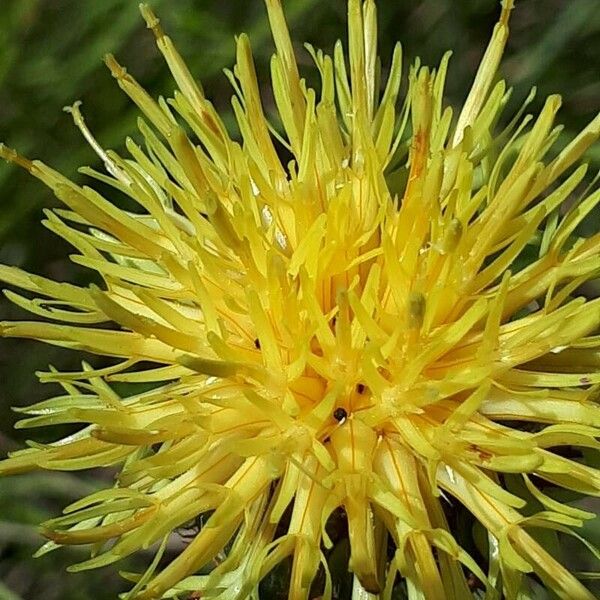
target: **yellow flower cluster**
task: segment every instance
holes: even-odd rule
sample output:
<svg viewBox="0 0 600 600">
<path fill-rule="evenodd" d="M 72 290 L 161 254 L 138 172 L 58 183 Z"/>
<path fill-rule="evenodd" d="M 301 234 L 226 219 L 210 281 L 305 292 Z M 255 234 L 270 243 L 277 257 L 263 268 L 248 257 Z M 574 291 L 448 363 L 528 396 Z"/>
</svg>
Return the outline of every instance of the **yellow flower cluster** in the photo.
<svg viewBox="0 0 600 600">
<path fill-rule="evenodd" d="M 526 573 L 533 572 L 562 599 L 594 599 L 590 591 L 536 541 L 529 528 L 547 528 L 570 534 L 593 515 L 551 497 L 556 486 L 599 497 L 600 471 L 555 451 L 561 446 L 599 449 L 600 409 L 593 397 L 600 383 L 600 301 L 575 296 L 580 285 L 600 272 L 600 232 L 584 240 L 576 228 L 600 201 L 600 190 L 584 184 L 587 166 L 579 159 L 600 134 L 599 115 L 563 150 L 552 155 L 560 97 L 550 96 L 537 117 L 525 113 L 530 96 L 518 113 L 499 126 L 511 92 L 495 75 L 507 40 L 512 0 L 506 0 L 468 97 L 456 118 L 442 100 L 449 53 L 433 71 L 417 62 L 409 69 L 407 94 L 400 99 L 402 55 L 397 45 L 385 84 L 380 85 L 375 1 L 348 0 L 348 57 L 338 42 L 332 57 L 308 46 L 323 81 L 317 92 L 301 78 L 279 0 L 265 0 L 277 51 L 271 62 L 273 94 L 281 127 L 272 127 L 263 110 L 248 37 L 237 38 L 237 63 L 229 77 L 236 93 L 232 103 L 242 139 L 234 140 L 148 7 L 141 9 L 179 88 L 171 99 L 154 101 L 111 55 L 106 62 L 117 82 L 143 113 L 139 128 L 143 145 L 126 140 L 127 157 L 102 149 L 87 129 L 77 103 L 69 110 L 107 169 L 84 171 L 133 201 L 138 209 L 127 212 L 90 187 L 77 185 L 42 163 L 28 160 L 2 145 L 0 155 L 20 165 L 52 189 L 67 208 L 47 212 L 45 225 L 77 249 L 72 261 L 100 273 L 104 286 L 81 287 L 51 281 L 8 266 L 0 266 L 0 279 L 29 293 L 5 292 L 10 299 L 42 320 L 0 323 L 1 336 L 28 338 L 114 358 L 108 367 L 39 375 L 62 386 L 64 394 L 25 409 L 21 428 L 80 422 L 79 432 L 50 444 L 33 444 L 0 463 L 0 475 L 37 469 L 67 470 L 119 466 L 116 484 L 70 505 L 64 515 L 45 523 L 46 551 L 65 544 L 92 544 L 92 557 L 72 570 L 103 566 L 158 543 L 156 558 L 125 597 L 147 600 L 198 591 L 206 598 L 233 600 L 256 597 L 259 581 L 280 562 L 291 556 L 290 600 L 307 599 L 317 572 L 323 573 L 323 589 L 311 593 L 332 598 L 326 523 L 336 508 L 346 512 L 356 596 L 390 598 L 398 577 L 404 578 L 409 600 L 463 600 L 472 596 L 465 573 L 472 572 L 487 586 L 486 598 L 517 598 Z M 483 568 L 457 543 L 443 509 L 457 503 L 467 508 L 488 532 L 489 557 Z M 167 564 L 160 558 L 171 533 L 201 514 L 206 521 L 188 545 Z M 110 382 L 144 383 L 145 391 L 120 398 Z M 515 262 L 532 240 L 539 242 L 539 257 L 524 268 Z M 527 498 L 504 485 L 506 473 L 519 476 Z M 576 198 L 570 210 L 560 212 L 565 201 Z"/>
</svg>

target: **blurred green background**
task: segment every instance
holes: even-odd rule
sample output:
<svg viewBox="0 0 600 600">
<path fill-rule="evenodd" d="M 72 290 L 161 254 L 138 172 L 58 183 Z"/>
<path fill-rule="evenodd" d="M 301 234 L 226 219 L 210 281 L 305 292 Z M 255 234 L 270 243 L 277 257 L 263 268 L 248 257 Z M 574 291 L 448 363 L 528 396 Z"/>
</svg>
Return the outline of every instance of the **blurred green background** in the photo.
<svg viewBox="0 0 600 600">
<path fill-rule="evenodd" d="M 0 0 L 0 139 L 30 158 L 39 158 L 75 179 L 77 166 L 99 163 L 61 107 L 81 98 L 86 119 L 102 145 L 120 151 L 126 135 L 135 135 L 136 110 L 120 91 L 100 59 L 111 51 L 153 95 L 173 93 L 173 83 L 139 14 L 137 0 Z M 598 0 L 520 0 L 512 16 L 510 40 L 502 71 L 515 88 L 511 106 L 517 107 L 535 83 L 539 89 L 534 108 L 540 107 L 546 94 L 561 93 L 564 101 L 559 120 L 566 125 L 560 142 L 568 141 L 590 120 L 600 105 L 600 13 Z M 64 567 L 82 556 L 82 550 L 64 550 L 35 560 L 30 557 L 41 541 L 33 525 L 57 513 L 68 502 L 95 488 L 101 475 L 47 473 L 0 480 L 0 600 L 111 600 L 126 587 L 114 570 L 68 575 Z M 381 55 L 388 62 L 394 42 L 402 40 L 406 63 L 419 55 L 426 64 L 436 65 L 446 49 L 454 49 L 447 85 L 447 102 L 458 105 L 464 98 L 499 11 L 499 0 L 379 0 Z M 156 0 L 150 1 L 193 72 L 201 80 L 208 95 L 232 123 L 229 109 L 231 90 L 221 69 L 233 65 L 235 34 L 244 31 L 251 36 L 260 78 L 267 86 L 268 60 L 273 50 L 262 0 Z M 0 163 L 0 260 L 56 279 L 85 282 L 88 275 L 67 261 L 70 248 L 39 225 L 42 207 L 56 206 L 56 201 L 41 184 L 11 166 Z M 34 372 L 51 364 L 64 369 L 77 369 L 79 356 L 31 342 L 3 340 L 0 346 L 0 456 L 34 434 L 43 440 L 44 432 L 15 431 L 12 427 L 16 419 L 9 407 L 28 404 L 51 395 L 55 391 L 36 382 Z M 283 0 L 304 73 L 312 71 L 311 60 L 300 44 L 305 41 L 330 52 L 337 37 L 345 39 L 346 0 Z M 0 301 L 0 319 L 20 318 L 19 311 L 4 300 Z M 600 165 L 600 148 L 594 148 L 589 156 L 597 170 Z M 587 534 L 600 543 L 599 525 L 591 525 Z M 287 597 L 286 589 L 268 593 L 268 597 Z M 135 562 L 122 566 L 128 570 L 136 567 Z M 534 597 L 548 597 L 539 589 Z"/>
</svg>

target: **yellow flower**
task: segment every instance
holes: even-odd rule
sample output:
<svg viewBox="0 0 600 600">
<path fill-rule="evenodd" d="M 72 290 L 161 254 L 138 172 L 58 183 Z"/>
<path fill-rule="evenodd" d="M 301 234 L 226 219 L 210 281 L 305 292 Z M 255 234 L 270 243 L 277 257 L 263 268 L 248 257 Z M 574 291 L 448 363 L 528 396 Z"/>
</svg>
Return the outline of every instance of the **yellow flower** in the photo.
<svg viewBox="0 0 600 600">
<path fill-rule="evenodd" d="M 58 283 L 4 265 L 0 279 L 33 294 L 33 299 L 7 290 L 8 297 L 43 320 L 1 323 L 0 332 L 115 358 L 111 366 L 72 373 L 47 372 L 39 377 L 62 385 L 64 394 L 26 409 L 21 428 L 80 422 L 80 432 L 51 444 L 33 444 L 0 463 L 1 475 L 37 469 L 71 470 L 120 465 L 115 486 L 82 499 L 45 524 L 46 551 L 65 544 L 93 544 L 92 557 L 72 570 L 102 567 L 160 541 L 158 555 L 125 598 L 152 599 L 199 590 L 202 596 L 230 600 L 253 597 L 262 578 L 281 561 L 291 556 L 290 599 L 307 598 L 317 572 L 324 573 L 322 596 L 333 595 L 326 554 L 331 542 L 324 526 L 339 506 L 346 514 L 357 598 L 369 593 L 389 599 L 398 576 L 404 578 L 409 599 L 462 600 L 472 596 L 464 573 L 472 572 L 489 588 L 487 598 L 516 598 L 526 573 L 533 572 L 563 599 L 593 599 L 593 595 L 531 535 L 530 527 L 573 533 L 591 514 L 552 498 L 552 487 L 600 496 L 600 471 L 555 451 L 561 446 L 599 449 L 600 409 L 593 397 L 600 381 L 600 301 L 575 296 L 580 285 L 600 272 L 600 233 L 580 239 L 576 227 L 600 201 L 595 184 L 577 192 L 587 171 L 579 158 L 600 135 L 599 115 L 564 150 L 547 159 L 560 130 L 553 125 L 561 98 L 550 96 L 537 118 L 524 114 L 527 103 L 503 128 L 498 125 L 511 91 L 495 76 L 507 38 L 512 0 L 506 0 L 468 97 L 456 120 L 442 99 L 449 54 L 434 71 L 416 62 L 410 69 L 406 97 L 398 104 L 402 57 L 397 45 L 385 86 L 380 91 L 375 1 L 349 0 L 349 61 L 339 42 L 332 57 L 308 47 L 323 80 L 320 91 L 313 90 L 301 79 L 279 0 L 265 0 L 277 51 L 271 62 L 273 94 L 282 128 L 271 126 L 263 110 L 248 37 L 238 37 L 233 106 L 242 140 L 234 140 L 147 6 L 141 8 L 178 85 L 173 99 L 154 101 L 110 55 L 106 62 L 118 83 L 145 115 L 138 123 L 144 146 L 127 139 L 128 158 L 102 149 L 87 129 L 77 103 L 68 110 L 104 163 L 107 173 L 85 172 L 130 198 L 139 208 L 126 212 L 92 189 L 76 185 L 41 162 L 28 160 L 3 146 L 0 153 L 48 185 L 67 208 L 46 213 L 45 225 L 76 247 L 73 261 L 101 274 L 103 289 Z M 488 532 L 486 573 L 456 541 L 443 509 L 462 504 Z M 157 568 L 170 533 L 203 514 L 205 523 L 179 556 Z M 536 237 L 540 256 L 525 267 L 515 261 Z M 110 383 L 146 384 L 143 390 L 121 398 Z M 505 473 L 523 482 L 522 492 L 505 486 Z M 581 198 L 564 214 L 558 209 L 576 193 Z"/>
</svg>

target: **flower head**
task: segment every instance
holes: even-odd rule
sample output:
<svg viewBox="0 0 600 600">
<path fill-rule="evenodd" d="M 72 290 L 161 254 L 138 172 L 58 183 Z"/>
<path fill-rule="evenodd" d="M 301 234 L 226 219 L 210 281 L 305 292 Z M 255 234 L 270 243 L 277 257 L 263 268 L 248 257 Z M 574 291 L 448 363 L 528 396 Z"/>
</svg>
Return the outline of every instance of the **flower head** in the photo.
<svg viewBox="0 0 600 600">
<path fill-rule="evenodd" d="M 138 205 L 129 212 L 91 188 L 79 186 L 39 161 L 29 161 L 3 146 L 0 155 L 23 166 L 53 190 L 67 208 L 46 212 L 46 226 L 75 246 L 73 261 L 99 273 L 104 285 L 84 287 L 50 281 L 12 267 L 0 267 L 0 279 L 33 294 L 33 299 L 7 290 L 8 297 L 43 320 L 1 323 L 1 335 L 28 338 L 113 358 L 111 365 L 62 374 L 53 370 L 39 377 L 62 385 L 62 395 L 23 410 L 22 428 L 79 422 L 81 429 L 68 438 L 18 451 L 0 464 L 0 475 L 36 470 L 119 466 L 115 485 L 78 501 L 43 526 L 48 550 L 64 544 L 93 544 L 92 557 L 72 569 L 100 567 L 160 542 L 157 556 L 126 597 L 150 600 L 198 589 L 204 596 L 231 600 L 251 597 L 262 578 L 282 560 L 291 557 L 290 599 L 307 598 L 317 572 L 324 573 L 321 594 L 331 598 L 327 522 L 336 508 L 345 510 L 356 587 L 390 598 L 397 577 L 405 578 L 409 598 L 460 600 L 470 596 L 466 573 L 473 572 L 495 597 L 516 598 L 524 573 L 534 572 L 562 598 L 593 599 L 592 594 L 534 538 L 530 527 L 570 532 L 592 515 L 552 498 L 553 487 L 600 496 L 600 471 L 557 452 L 561 446 L 598 448 L 600 409 L 593 397 L 599 383 L 600 301 L 575 296 L 579 287 L 600 272 L 600 234 L 581 239 L 576 227 L 600 200 L 600 191 L 590 186 L 578 192 L 588 168 L 578 160 L 600 134 L 600 116 L 564 149 L 548 159 L 559 131 L 553 124 L 561 98 L 550 96 L 538 116 L 524 115 L 527 102 L 511 120 L 501 116 L 511 92 L 495 76 L 507 38 L 512 0 L 506 0 L 468 97 L 456 118 L 442 100 L 449 53 L 434 70 L 415 64 L 409 69 L 407 94 L 400 100 L 402 51 L 396 46 L 385 85 L 380 88 L 375 2 L 348 0 L 348 57 L 339 42 L 332 57 L 308 47 L 323 80 L 318 92 L 301 79 L 279 0 L 265 0 L 277 51 L 271 62 L 273 94 L 281 127 L 272 126 L 264 112 L 247 36 L 237 38 L 237 63 L 229 76 L 235 90 L 233 108 L 242 138 L 234 140 L 148 7 L 141 8 L 179 88 L 172 99 L 154 101 L 111 55 L 105 61 L 119 84 L 144 114 L 139 124 L 143 145 L 126 140 L 127 158 L 101 148 L 85 124 L 77 103 L 68 110 L 105 165 L 106 173 L 84 170 Z M 469 510 L 488 533 L 487 573 L 458 543 L 445 512 L 457 503 Z M 172 532 L 202 514 L 205 523 L 181 553 L 158 568 L 164 546 Z M 537 237 L 540 255 L 525 267 L 515 261 Z M 111 383 L 145 384 L 130 395 L 119 396 Z M 505 474 L 517 476 L 523 491 L 507 488 Z M 558 209 L 576 193 L 581 196 L 565 214 Z"/>
</svg>

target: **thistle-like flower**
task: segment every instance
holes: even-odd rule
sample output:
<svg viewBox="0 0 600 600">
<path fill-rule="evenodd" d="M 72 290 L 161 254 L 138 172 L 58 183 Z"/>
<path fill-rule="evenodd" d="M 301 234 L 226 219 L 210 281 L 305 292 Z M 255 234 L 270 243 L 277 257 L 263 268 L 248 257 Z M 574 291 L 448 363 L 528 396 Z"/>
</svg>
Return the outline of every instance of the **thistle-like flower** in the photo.
<svg viewBox="0 0 600 600">
<path fill-rule="evenodd" d="M 0 464 L 2 475 L 37 469 L 70 470 L 119 466 L 116 484 L 70 505 L 62 516 L 45 523 L 46 551 L 65 544 L 92 544 L 92 556 L 73 570 L 104 566 L 158 543 L 157 556 L 126 597 L 148 600 L 199 591 L 202 596 L 227 600 L 254 597 L 260 580 L 282 560 L 291 557 L 290 599 L 307 598 L 318 571 L 321 583 L 311 593 L 331 597 L 327 521 L 341 507 L 347 522 L 356 591 L 388 596 L 402 577 L 410 600 L 471 598 L 466 576 L 470 571 L 488 587 L 488 598 L 517 598 L 524 574 L 533 572 L 563 599 L 593 599 L 592 593 L 536 540 L 529 528 L 546 528 L 572 534 L 591 514 L 553 498 L 556 487 L 599 497 L 600 471 L 557 451 L 561 446 L 599 448 L 600 410 L 593 397 L 600 380 L 600 301 L 575 296 L 579 287 L 600 271 L 600 234 L 579 238 L 577 226 L 600 201 L 600 190 L 583 183 L 587 167 L 578 160 L 600 134 L 600 117 L 596 117 L 573 142 L 547 159 L 560 130 L 553 124 L 561 99 L 550 96 L 538 116 L 524 115 L 528 101 L 510 120 L 501 117 L 511 92 L 495 77 L 507 38 L 512 0 L 506 1 L 468 96 L 456 119 L 442 100 L 449 53 L 435 71 L 416 63 L 409 70 L 407 95 L 399 102 L 402 56 L 397 45 L 385 85 L 380 86 L 375 3 L 350 0 L 348 57 L 339 42 L 332 57 L 308 46 L 322 79 L 318 92 L 301 79 L 279 0 L 265 0 L 276 48 L 271 64 L 273 94 L 281 127 L 270 124 L 263 110 L 248 37 L 237 38 L 237 63 L 229 77 L 236 92 L 232 103 L 242 139 L 234 140 L 148 7 L 141 8 L 179 88 L 172 99 L 154 101 L 111 55 L 105 61 L 119 84 L 145 116 L 138 122 L 144 146 L 126 140 L 127 158 L 101 148 L 85 124 L 77 103 L 69 109 L 75 122 L 104 163 L 107 173 L 84 170 L 139 205 L 128 212 L 89 187 L 80 187 L 39 161 L 30 161 L 3 146 L 0 153 L 48 185 L 67 208 L 47 212 L 45 225 L 76 247 L 73 261 L 101 274 L 103 287 L 61 284 L 4 265 L 0 279 L 33 294 L 33 299 L 7 290 L 7 297 L 43 320 L 1 323 L 2 336 L 28 338 L 114 358 L 109 366 L 39 375 L 64 387 L 64 394 L 23 410 L 22 428 L 79 422 L 81 430 L 67 438 L 16 452 Z M 457 542 L 446 515 L 457 504 L 467 508 L 488 533 L 488 560 L 479 564 Z M 165 565 L 161 551 L 172 532 L 202 514 L 205 522 L 184 550 Z M 515 259 L 536 239 L 540 256 L 525 267 Z M 143 390 L 121 398 L 111 382 L 145 384 Z M 505 484 L 507 472 L 522 481 L 523 494 Z M 578 195 L 568 211 L 559 209 Z"/>
</svg>

